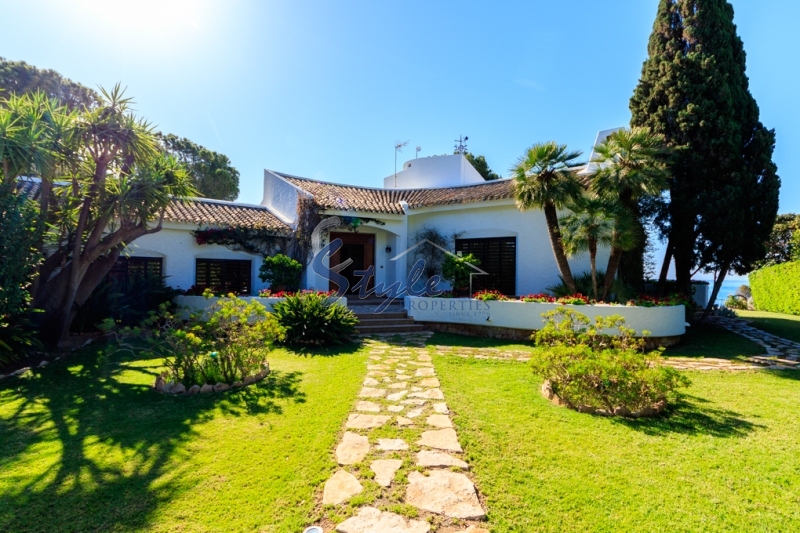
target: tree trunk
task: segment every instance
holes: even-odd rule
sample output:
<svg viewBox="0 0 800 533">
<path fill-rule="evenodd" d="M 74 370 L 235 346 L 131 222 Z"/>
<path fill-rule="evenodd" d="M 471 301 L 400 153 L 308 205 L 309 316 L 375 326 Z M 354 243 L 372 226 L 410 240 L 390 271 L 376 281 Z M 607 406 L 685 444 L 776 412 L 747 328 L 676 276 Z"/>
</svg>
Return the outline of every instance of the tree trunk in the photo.
<svg viewBox="0 0 800 533">
<path fill-rule="evenodd" d="M 666 291 L 666 284 L 670 265 L 672 261 L 673 253 L 672 241 L 669 239 L 662 264 L 657 287 L 657 294 L 663 296 Z"/>
<path fill-rule="evenodd" d="M 727 273 L 727 272 L 730 267 L 730 263 L 726 262 L 721 265 L 720 273 L 715 281 L 708 303 L 700 320 L 700 324 L 706 320 L 712 309 Z"/>
<path fill-rule="evenodd" d="M 622 254 L 622 250 L 615 246 L 612 246 L 605 275 L 604 284 L 604 288 L 602 298 L 603 301 L 607 301 L 610 290 L 615 278 L 616 272 L 619 266 Z"/>
<path fill-rule="evenodd" d="M 563 279 L 565 284 L 573 294 L 577 292 L 576 286 L 571 271 L 566 255 L 564 251 L 558 221 L 558 217 L 556 207 L 549 201 L 544 207 L 544 212 L 546 219 L 551 246 L 560 274 Z"/>
<path fill-rule="evenodd" d="M 591 273 L 593 289 L 593 297 L 596 302 L 598 298 L 598 288 L 596 270 L 597 241 L 593 239 L 590 239 L 588 249 L 589 247 Z"/>
</svg>

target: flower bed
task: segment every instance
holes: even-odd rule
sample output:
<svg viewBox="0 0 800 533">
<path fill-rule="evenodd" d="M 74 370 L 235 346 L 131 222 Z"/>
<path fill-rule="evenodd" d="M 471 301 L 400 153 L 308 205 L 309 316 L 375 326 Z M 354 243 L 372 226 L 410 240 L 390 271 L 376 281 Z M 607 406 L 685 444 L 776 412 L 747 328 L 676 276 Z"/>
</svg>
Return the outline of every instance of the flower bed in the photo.
<svg viewBox="0 0 800 533">
<path fill-rule="evenodd" d="M 179 307 L 185 308 L 192 312 L 205 311 L 214 305 L 219 299 L 219 297 L 191 296 L 183 295 L 175 298 L 174 301 Z M 262 294 L 266 294 L 269 296 L 240 296 L 241 299 L 247 301 L 255 300 L 262 304 L 268 312 L 274 312 L 274 304 L 284 300 L 288 293 L 281 291 L 274 294 L 262 290 Z M 329 296 L 332 300 L 337 301 L 347 307 L 347 297 L 338 298 L 334 295 Z"/>
<path fill-rule="evenodd" d="M 410 317 L 419 322 L 447 323 L 480 326 L 489 326 L 522 330 L 540 330 L 544 323 L 541 314 L 553 309 L 563 306 L 575 308 L 592 319 L 597 316 L 621 315 L 632 328 L 640 332 L 647 331 L 649 337 L 675 337 L 685 334 L 685 309 L 683 305 L 666 305 L 650 306 L 628 305 L 588 304 L 586 300 L 572 296 L 562 300 L 572 300 L 576 303 L 555 303 L 555 299 L 545 302 L 546 295 L 530 295 L 518 300 L 488 300 L 461 298 L 405 297 L 405 307 Z"/>
</svg>

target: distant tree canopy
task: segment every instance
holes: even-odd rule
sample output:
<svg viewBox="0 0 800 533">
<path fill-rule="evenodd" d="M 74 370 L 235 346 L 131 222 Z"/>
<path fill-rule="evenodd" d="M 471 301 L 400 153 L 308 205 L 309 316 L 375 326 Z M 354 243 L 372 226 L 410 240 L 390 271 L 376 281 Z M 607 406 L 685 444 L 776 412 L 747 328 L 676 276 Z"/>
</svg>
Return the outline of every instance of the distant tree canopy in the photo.
<svg viewBox="0 0 800 533">
<path fill-rule="evenodd" d="M 0 97 L 7 97 L 13 94 L 21 94 L 40 91 L 49 97 L 57 99 L 61 104 L 72 110 L 87 107 L 96 107 L 100 102 L 100 96 L 96 91 L 66 78 L 54 70 L 37 68 L 24 62 L 11 61 L 0 57 Z"/>
<path fill-rule="evenodd" d="M 485 180 L 488 181 L 500 179 L 500 176 L 491 170 L 483 155 L 475 156 L 469 152 L 465 152 L 464 155 L 466 158 Z"/>
<path fill-rule="evenodd" d="M 235 200 L 239 193 L 239 171 L 232 166 L 228 157 L 199 145 L 186 138 L 181 138 L 172 134 L 160 135 L 161 144 L 164 150 L 186 165 L 192 178 L 194 187 L 198 190 L 203 197 L 224 200 Z"/>
</svg>

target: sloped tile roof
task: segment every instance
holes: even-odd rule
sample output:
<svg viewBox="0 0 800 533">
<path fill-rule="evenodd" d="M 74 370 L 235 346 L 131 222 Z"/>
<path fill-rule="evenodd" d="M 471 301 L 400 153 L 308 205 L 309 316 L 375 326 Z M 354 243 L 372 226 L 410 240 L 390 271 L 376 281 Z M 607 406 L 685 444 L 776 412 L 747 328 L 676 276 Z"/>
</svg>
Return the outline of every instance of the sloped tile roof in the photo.
<svg viewBox="0 0 800 533">
<path fill-rule="evenodd" d="M 214 225 L 224 225 L 267 229 L 280 233 L 290 232 L 290 228 L 266 207 L 203 199 L 189 199 L 187 200 L 174 200 L 167 208 L 165 215 L 166 221 Z"/>
<path fill-rule="evenodd" d="M 217 200 L 198 198 L 193 198 L 182 200 L 173 200 L 165 212 L 165 221 L 188 223 L 202 225 L 224 225 L 267 229 L 280 233 L 288 233 L 290 228 L 265 207 Z M 41 182 L 37 180 L 18 180 L 16 190 L 32 199 L 38 199 L 41 189 Z"/>
<path fill-rule="evenodd" d="M 393 214 L 404 214 L 400 201 L 406 201 L 411 209 L 438 205 L 459 204 L 513 198 L 513 188 L 511 179 L 496 180 L 474 185 L 441 188 L 419 189 L 391 189 L 369 188 L 323 182 L 279 173 L 274 173 L 288 182 L 312 195 L 318 204 L 325 209 L 334 209 L 346 211 L 360 211 Z"/>
</svg>

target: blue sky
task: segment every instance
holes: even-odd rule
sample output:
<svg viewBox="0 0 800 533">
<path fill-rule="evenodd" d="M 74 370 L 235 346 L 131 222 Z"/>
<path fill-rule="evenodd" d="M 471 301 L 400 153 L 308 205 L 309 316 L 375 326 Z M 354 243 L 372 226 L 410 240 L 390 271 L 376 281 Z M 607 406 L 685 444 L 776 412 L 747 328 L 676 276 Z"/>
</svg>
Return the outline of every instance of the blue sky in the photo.
<svg viewBox="0 0 800 533">
<path fill-rule="evenodd" d="M 484 155 L 492 168 L 503 175 L 530 143 L 553 139 L 588 153 L 596 131 L 629 123 L 628 102 L 639 76 L 658 0 L 532 0 L 516 2 L 385 2 L 365 1 L 332 2 L 288 1 L 102 0 L 18 1 L 0 0 L 0 11 L 7 22 L 0 34 L 0 55 L 54 70 L 88 86 L 123 84 L 135 99 L 137 110 L 164 131 L 183 136 L 229 156 L 241 173 L 241 202 L 260 203 L 264 167 L 329 181 L 378 186 L 394 169 L 394 142 L 410 140 L 399 161 L 414 157 L 414 146 L 422 146 L 421 156 L 451 153 L 457 136 L 468 135 L 470 152 Z M 800 2 L 734 0 L 735 19 L 747 53 L 751 91 L 760 105 L 762 122 L 778 132 L 775 159 L 782 179 L 781 212 L 800 211 L 800 106 L 797 102 Z"/>
</svg>

